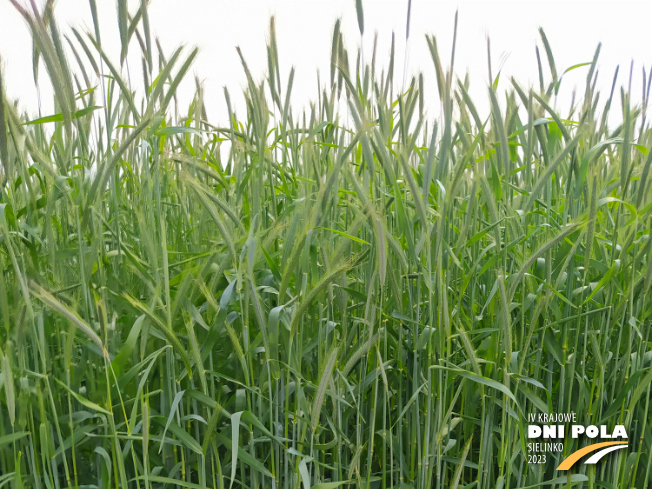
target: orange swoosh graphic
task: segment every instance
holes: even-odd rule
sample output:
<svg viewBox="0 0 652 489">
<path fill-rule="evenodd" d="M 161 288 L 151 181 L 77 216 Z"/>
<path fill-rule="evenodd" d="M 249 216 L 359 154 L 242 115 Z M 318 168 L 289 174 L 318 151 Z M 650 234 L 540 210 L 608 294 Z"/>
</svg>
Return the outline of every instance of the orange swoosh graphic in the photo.
<svg viewBox="0 0 652 489">
<path fill-rule="evenodd" d="M 601 443 L 593 444 L 578 450 L 574 452 L 565 459 L 555 470 L 567 470 L 571 468 L 577 461 L 585 455 L 589 453 L 604 447 L 615 445 L 627 445 L 627 442 L 605 442 Z"/>
</svg>

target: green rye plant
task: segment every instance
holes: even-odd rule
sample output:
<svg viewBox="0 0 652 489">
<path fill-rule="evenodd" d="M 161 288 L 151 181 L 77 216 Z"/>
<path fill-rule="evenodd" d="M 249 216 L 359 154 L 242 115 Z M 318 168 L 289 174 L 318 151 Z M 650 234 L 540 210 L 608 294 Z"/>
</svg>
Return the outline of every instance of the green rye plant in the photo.
<svg viewBox="0 0 652 489">
<path fill-rule="evenodd" d="M 126 0 L 117 1 L 121 56 L 113 60 L 104 52 L 95 0 L 90 0 L 95 30 L 60 32 L 49 0 L 42 11 L 12 0 L 32 32 L 35 76 L 48 76 L 54 91 L 55 114 L 30 121 L 0 89 L 0 487 L 48 489 L 77 488 L 479 489 L 649 487 L 652 463 L 650 420 L 652 276 L 651 130 L 646 117 L 652 74 L 643 70 L 643 97 L 619 86 L 616 73 L 610 94 L 596 92 L 599 45 L 592 60 L 560 71 L 543 30 L 537 57 L 540 83 L 531 89 L 490 71 L 490 113 L 480 114 L 469 95 L 469 79 L 454 76 L 454 51 L 444 59 L 434 37 L 426 37 L 437 77 L 429 84 L 421 74 L 395 87 L 394 43 L 390 56 L 348 51 L 338 20 L 333 31 L 330 67 L 309 110 L 299 114 L 290 104 L 294 72 L 282 79 L 273 18 L 270 22 L 267 77 L 256 81 L 244 59 L 246 114 L 235 115 L 226 89 L 227 124 L 210 123 L 200 82 L 188 108 L 177 104 L 177 88 L 188 73 L 198 50 L 180 48 L 166 54 L 152 35 L 146 1 L 129 11 Z M 630 435 L 628 449 L 568 474 L 554 470 L 563 457 L 581 447 L 573 440 L 545 465 L 527 464 L 526 412 L 574 412 L 587 424 L 623 424 Z M 553 102 L 567 71 L 584 70 L 587 83 L 566 113 L 558 113 Z M 424 91 L 437 90 L 443 111 L 437 121 L 425 116 Z M 142 86 L 132 87 L 127 70 L 142 71 Z M 136 50 L 142 66 L 127 66 L 128 50 Z M 355 2 L 361 35 L 364 31 L 363 5 Z M 609 115 L 616 111 L 619 124 L 611 128 Z"/>
</svg>

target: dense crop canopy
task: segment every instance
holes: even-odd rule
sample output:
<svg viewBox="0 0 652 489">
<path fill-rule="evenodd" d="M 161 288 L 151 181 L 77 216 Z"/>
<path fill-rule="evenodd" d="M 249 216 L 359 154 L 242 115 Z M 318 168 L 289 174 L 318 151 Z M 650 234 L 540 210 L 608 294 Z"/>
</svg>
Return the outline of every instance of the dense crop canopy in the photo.
<svg viewBox="0 0 652 489">
<path fill-rule="evenodd" d="M 247 68 L 246 118 L 230 112 L 225 125 L 208 122 L 200 84 L 191 106 L 181 114 L 175 95 L 197 52 L 183 48 L 165 55 L 151 37 L 145 1 L 135 13 L 118 1 L 122 59 L 113 61 L 103 52 L 99 31 L 62 36 L 48 7 L 42 14 L 20 9 L 32 31 L 36 56 L 44 60 L 55 94 L 56 115 L 28 121 L 0 91 L 0 370 L 0 485 L 51 489 L 73 487 L 124 488 L 431 488 L 611 487 L 648 487 L 652 457 L 650 396 L 652 243 L 651 132 L 645 114 L 651 84 L 645 73 L 643 101 L 624 89 L 600 96 L 594 89 L 598 56 L 585 66 L 587 84 L 569 112 L 557 113 L 554 101 L 561 82 L 546 35 L 541 32 L 550 72 L 540 72 L 541 85 L 532 90 L 506 79 L 487 88 L 491 113 L 479 114 L 468 94 L 469 80 L 458 80 L 439 54 L 435 37 L 427 38 L 438 78 L 429 86 L 418 76 L 399 90 L 394 84 L 393 58 L 383 67 L 378 56 L 351 56 L 336 24 L 332 46 L 331 72 L 309 113 L 299 114 L 289 104 L 293 78 L 281 79 L 272 19 L 267 78 L 257 83 Z M 527 464 L 527 413 L 577 413 L 579 425 L 624 425 L 629 435 L 629 448 L 567 474 L 553 470 L 565 456 L 581 447 L 580 440 L 567 440 L 563 453 L 546 465 Z M 133 89 L 125 76 L 128 47 L 141 50 L 144 89 Z M 442 110 L 437 123 L 424 116 L 423 92 L 438 89 Z M 608 113 L 622 113 L 618 127 L 610 127 Z M 364 30 L 362 2 L 357 2 L 359 27 Z"/>
</svg>

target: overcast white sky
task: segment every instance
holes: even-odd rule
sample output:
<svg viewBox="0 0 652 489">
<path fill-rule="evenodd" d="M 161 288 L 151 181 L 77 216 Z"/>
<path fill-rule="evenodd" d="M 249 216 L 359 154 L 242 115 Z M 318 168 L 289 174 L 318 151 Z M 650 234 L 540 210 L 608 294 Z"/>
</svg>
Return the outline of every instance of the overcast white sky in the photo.
<svg viewBox="0 0 652 489">
<path fill-rule="evenodd" d="M 539 25 L 544 28 L 551 43 L 559 73 L 573 64 L 591 61 L 597 42 L 602 42 L 599 84 L 604 98 L 608 95 L 615 67 L 621 65 L 619 83 L 627 83 L 630 62 L 634 60 L 633 100 L 640 103 L 642 67 L 649 71 L 652 64 L 652 1 L 605 2 L 568 0 L 562 2 L 530 0 L 512 1 L 437 1 L 413 0 L 408 63 L 408 75 L 423 71 L 429 84 L 426 100 L 430 115 L 439 114 L 436 83 L 425 35 L 434 33 L 446 64 L 450 58 L 455 10 L 460 10 L 455 70 L 462 77 L 467 70 L 471 73 L 471 91 L 481 111 L 488 112 L 486 89 L 488 81 L 485 37 L 491 38 L 494 75 L 504 60 L 500 86 L 506 89 L 508 77 L 513 75 L 525 85 L 539 84 L 535 52 Z M 295 107 L 305 107 L 317 94 L 317 70 L 328 77 L 332 29 L 336 18 L 341 17 L 346 42 L 352 53 L 360 42 L 354 0 L 152 0 L 150 10 L 152 28 L 168 54 L 180 43 L 199 46 L 200 53 L 193 67 L 193 73 L 203 80 L 210 120 L 223 120 L 227 118 L 222 87 L 228 86 L 238 112 L 242 115 L 244 103 L 240 94 L 246 80 L 235 47 L 240 46 L 254 76 L 261 79 L 267 67 L 265 46 L 270 16 L 275 14 L 282 75 L 285 81 L 291 65 L 296 68 L 293 101 Z M 8 0 L 0 0 L 0 53 L 4 67 L 8 96 L 19 99 L 21 108 L 36 116 L 38 106 L 31 65 L 31 43 L 27 26 Z M 365 0 L 365 52 L 370 54 L 375 30 L 379 37 L 377 65 L 387 66 L 392 30 L 397 34 L 397 80 L 402 80 L 407 0 Z M 57 0 L 56 17 L 64 34 L 69 26 L 92 29 L 89 3 L 84 0 Z M 111 0 L 98 0 L 103 44 L 118 65 L 119 40 L 115 2 Z M 582 92 L 587 71 L 584 67 L 565 76 L 558 104 L 564 111 L 574 85 Z M 41 115 L 52 113 L 51 90 L 43 85 Z M 180 93 L 185 104 L 190 100 L 194 83 L 191 75 Z M 142 69 L 136 57 L 131 65 L 132 77 Z M 130 0 L 130 11 L 135 12 L 141 1 Z M 134 36 L 130 52 L 137 54 L 139 50 Z M 41 68 L 40 81 L 47 81 L 45 70 Z"/>
</svg>

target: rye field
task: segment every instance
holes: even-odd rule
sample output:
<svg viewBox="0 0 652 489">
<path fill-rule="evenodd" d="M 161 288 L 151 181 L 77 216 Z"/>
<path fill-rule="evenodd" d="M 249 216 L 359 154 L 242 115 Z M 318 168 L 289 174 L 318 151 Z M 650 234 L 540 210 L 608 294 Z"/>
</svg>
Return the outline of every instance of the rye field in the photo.
<svg viewBox="0 0 652 489">
<path fill-rule="evenodd" d="M 652 477 L 651 387 L 652 383 L 652 191 L 652 134 L 647 116 L 652 72 L 643 70 L 643 93 L 631 93 L 629 66 L 614 75 L 610 93 L 596 91 L 600 46 L 592 59 L 569 68 L 556 66 L 550 40 L 540 31 L 538 83 L 530 87 L 492 72 L 485 93 L 491 110 L 481 114 L 469 94 L 471 79 L 455 75 L 454 52 L 440 52 L 435 36 L 411 41 L 428 43 L 437 79 L 418 76 L 396 85 L 394 53 L 361 52 L 334 25 L 329 73 L 323 73 L 310 110 L 297 111 L 290 105 L 294 73 L 281 77 L 274 20 L 269 21 L 268 72 L 260 79 L 250 73 L 244 58 L 246 113 L 234 114 L 228 89 L 223 92 L 230 110 L 212 123 L 204 103 L 204 92 L 222 89 L 199 83 L 190 106 L 177 103 L 178 84 L 189 75 L 198 50 L 187 47 L 164 53 L 150 26 L 146 2 L 129 11 L 125 0 L 117 1 L 121 56 L 112 60 L 103 49 L 95 0 L 89 0 L 95 23 L 88 32 L 56 26 L 51 1 L 41 10 L 12 1 L 31 30 L 36 68 L 42 64 L 54 91 L 56 112 L 36 119 L 22 113 L 0 88 L 0 488 L 402 489 L 647 488 Z M 629 448 L 565 473 L 554 468 L 584 442 L 567 438 L 563 451 L 538 464 L 528 460 L 527 413 L 573 413 L 585 425 L 625 426 Z M 584 70 L 587 84 L 578 88 L 571 108 L 557 109 L 555 100 L 568 70 Z M 139 52 L 142 86 L 131 86 L 126 62 L 127 52 Z M 435 90 L 442 108 L 440 117 L 427 117 L 423 94 Z M 356 2 L 360 32 L 365 30 L 362 2 Z"/>
</svg>

